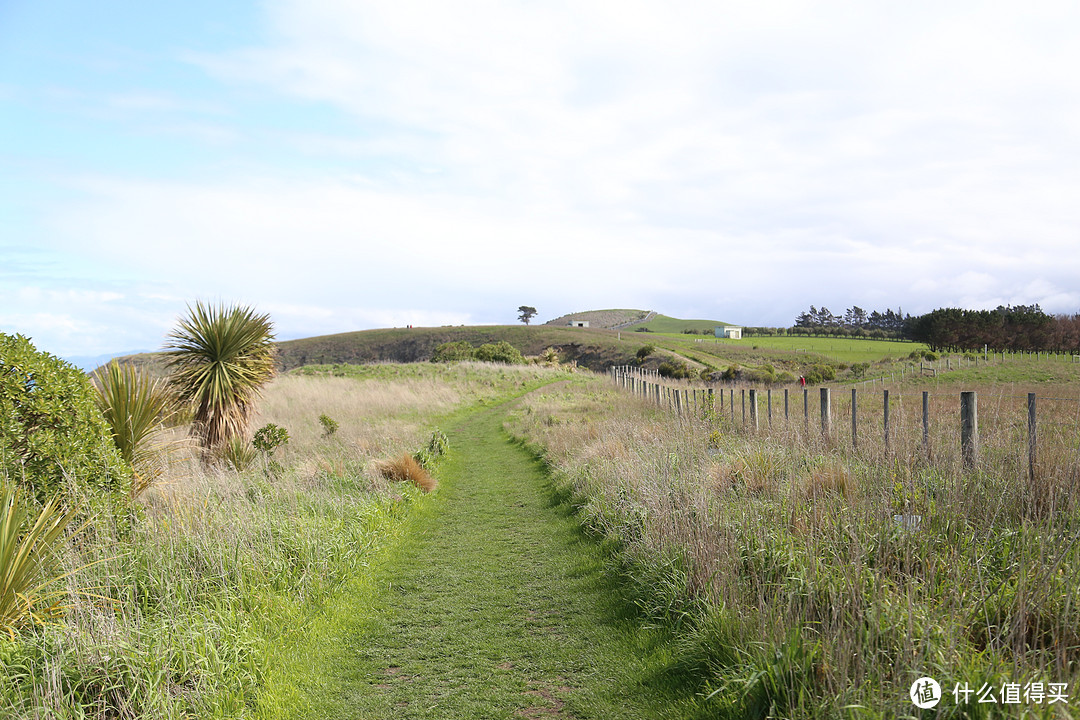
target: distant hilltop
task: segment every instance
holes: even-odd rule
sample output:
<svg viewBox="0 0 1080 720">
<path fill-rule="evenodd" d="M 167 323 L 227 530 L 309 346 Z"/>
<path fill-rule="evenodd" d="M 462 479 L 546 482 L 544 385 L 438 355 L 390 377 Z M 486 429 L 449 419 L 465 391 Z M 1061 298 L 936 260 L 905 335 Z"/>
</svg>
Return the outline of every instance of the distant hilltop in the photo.
<svg viewBox="0 0 1080 720">
<path fill-rule="evenodd" d="M 589 328 L 600 329 L 621 329 L 646 322 L 656 316 L 657 312 L 634 309 L 605 309 L 567 314 L 544 323 L 545 325 L 565 327 L 575 322 L 587 322 Z"/>
<path fill-rule="evenodd" d="M 653 311 L 633 309 L 607 309 L 574 313 L 565 315 L 546 322 L 545 325 L 563 327 L 584 323 L 586 328 L 593 329 L 620 330 L 629 329 L 635 331 L 665 333 L 680 333 L 687 332 L 711 334 L 717 326 L 741 328 L 738 324 L 704 319 L 682 319 L 666 316 Z"/>
</svg>

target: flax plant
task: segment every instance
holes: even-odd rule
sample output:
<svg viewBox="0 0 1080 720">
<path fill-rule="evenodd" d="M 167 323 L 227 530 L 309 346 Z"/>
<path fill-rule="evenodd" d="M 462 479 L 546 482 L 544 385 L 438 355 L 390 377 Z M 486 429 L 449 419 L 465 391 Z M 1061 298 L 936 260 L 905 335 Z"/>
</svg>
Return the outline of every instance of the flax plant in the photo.
<svg viewBox="0 0 1080 720">
<path fill-rule="evenodd" d="M 250 307 L 212 306 L 197 302 L 189 308 L 189 314 L 169 336 L 171 340 L 166 344 L 171 386 L 182 402 L 190 403 L 193 408 L 192 434 L 208 453 L 233 438 L 245 435 L 263 387 L 274 375 L 273 325 L 268 315 L 258 314 Z"/>
<path fill-rule="evenodd" d="M 15 629 L 29 621 L 41 621 L 58 612 L 58 599 L 64 590 L 47 591 L 48 587 L 65 576 L 46 578 L 47 560 L 49 554 L 60 539 L 65 528 L 74 515 L 74 511 L 63 511 L 56 500 L 49 501 L 40 512 L 29 530 L 21 534 L 28 512 L 17 490 L 5 487 L 0 493 L 0 630 L 13 638 Z"/>
<path fill-rule="evenodd" d="M 175 399 L 164 382 L 152 379 L 131 365 L 121 365 L 114 359 L 95 379 L 96 401 L 111 431 L 113 440 L 121 455 L 133 468 L 135 473 L 131 493 L 134 499 L 154 483 L 163 474 L 164 464 L 160 461 L 170 449 L 169 444 L 158 441 L 162 429 L 176 413 Z"/>
</svg>

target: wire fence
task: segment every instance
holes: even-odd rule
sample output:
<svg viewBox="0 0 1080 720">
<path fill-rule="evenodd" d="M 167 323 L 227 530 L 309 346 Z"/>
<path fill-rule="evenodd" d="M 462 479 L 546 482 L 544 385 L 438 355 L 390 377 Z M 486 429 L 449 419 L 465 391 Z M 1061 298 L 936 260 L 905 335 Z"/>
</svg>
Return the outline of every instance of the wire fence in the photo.
<svg viewBox="0 0 1080 720">
<path fill-rule="evenodd" d="M 830 387 L 772 388 L 697 386 L 661 378 L 656 372 L 630 366 L 612 367 L 609 377 L 619 387 L 682 418 L 707 416 L 722 421 L 729 431 L 804 443 L 817 449 L 838 449 L 876 462 L 920 458 L 972 470 L 987 466 L 1027 475 L 1032 482 L 1041 473 L 1075 473 L 1080 464 L 1080 398 L 992 390 L 952 392 Z"/>
</svg>

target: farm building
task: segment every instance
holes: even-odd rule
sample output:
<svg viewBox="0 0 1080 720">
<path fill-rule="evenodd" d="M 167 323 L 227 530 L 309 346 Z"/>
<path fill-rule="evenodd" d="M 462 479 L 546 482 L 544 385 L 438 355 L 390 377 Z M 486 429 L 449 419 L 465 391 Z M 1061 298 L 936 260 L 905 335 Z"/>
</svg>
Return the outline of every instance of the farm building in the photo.
<svg viewBox="0 0 1080 720">
<path fill-rule="evenodd" d="M 568 323 L 568 326 L 572 327 L 576 327 L 589 328 L 589 321 L 585 320 L 573 320 Z"/>
<path fill-rule="evenodd" d="M 726 325 L 716 326 L 714 333 L 716 338 L 741 339 L 742 328 L 738 326 Z"/>
</svg>

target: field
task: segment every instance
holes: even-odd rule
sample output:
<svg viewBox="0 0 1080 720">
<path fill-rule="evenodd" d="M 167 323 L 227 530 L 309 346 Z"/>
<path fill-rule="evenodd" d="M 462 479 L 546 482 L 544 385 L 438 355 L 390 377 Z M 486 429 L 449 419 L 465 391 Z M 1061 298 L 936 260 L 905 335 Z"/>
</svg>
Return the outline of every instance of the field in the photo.
<svg viewBox="0 0 1080 720">
<path fill-rule="evenodd" d="M 531 398 L 510 427 L 543 451 L 597 533 L 620 539 L 626 575 L 646 587 L 650 616 L 657 622 L 679 622 L 699 654 L 703 691 L 723 698 L 713 717 L 847 717 L 855 706 L 859 717 L 916 716 L 906 692 L 919 676 L 935 677 L 945 689 L 967 682 L 975 688 L 1050 682 L 1076 689 L 1080 676 L 1080 514 L 1077 439 L 1080 401 L 1074 388 L 1064 384 L 1038 390 L 1071 399 L 1041 403 L 1039 456 L 1032 473 L 1026 443 L 1025 385 L 966 387 L 980 392 L 980 444 L 976 463 L 966 466 L 960 451 L 957 392 L 932 393 L 929 446 L 922 445 L 921 394 L 894 387 L 891 443 L 886 451 L 882 438 L 880 390 L 861 392 L 857 446 L 851 440 L 847 395 L 836 396 L 831 433 L 822 436 L 815 388 L 805 423 L 801 391 L 792 395 L 790 419 L 784 420 L 779 394 L 769 422 L 761 390 L 757 430 L 743 424 L 740 391 L 733 393 L 737 406 L 677 414 L 618 390 L 574 388 Z M 1065 704 L 982 707 L 958 704 L 948 695 L 941 717 L 1072 717 Z"/>
<path fill-rule="evenodd" d="M 70 607 L 63 620 L 34 626 L 30 632 L 0 638 L 0 717 L 106 718 L 257 717 L 288 701 L 294 689 L 274 678 L 289 677 L 287 648 L 301 641 L 328 601 L 401 538 L 402 527 L 430 498 L 411 486 L 386 481 L 377 470 L 377 461 L 424 449 L 435 430 L 455 414 L 564 376 L 558 370 L 467 364 L 452 369 L 423 365 L 351 367 L 346 376 L 309 367 L 304 374 L 281 376 L 269 387 L 256 426 L 272 422 L 288 429 L 290 440 L 270 458 L 256 458 L 244 471 L 202 465 L 188 446 L 173 446 L 168 474 L 141 498 L 131 517 L 100 517 L 72 538 L 65 557 Z M 339 428 L 329 437 L 319 419 L 323 413 L 337 422 Z"/>
<path fill-rule="evenodd" d="M 578 356 L 624 360 L 634 382 L 565 366 L 410 363 L 345 364 L 342 348 L 363 357 L 447 337 L 543 344 L 555 337 L 522 327 L 379 331 L 292 344 L 291 359 L 333 356 L 333 364 L 306 364 L 275 379 L 255 421 L 287 427 L 289 443 L 241 468 L 203 465 L 174 428 L 167 474 L 124 515 L 101 517 L 71 537 L 64 553 L 70 606 L 61 618 L 0 639 L 0 715 L 15 717 L 318 717 L 360 712 L 363 717 L 620 717 L 719 718 L 1072 717 L 1080 673 L 1080 367 L 1071 357 L 1036 355 L 908 357 L 922 346 L 876 341 L 780 338 L 717 341 L 680 334 L 544 329 L 579 341 Z M 711 369 L 837 370 L 826 426 L 818 388 L 739 375 L 723 383 L 661 379 L 652 370 L 673 360 Z M 384 478 L 385 461 L 424 450 L 439 429 L 451 438 L 450 454 L 433 468 L 441 487 L 432 494 Z M 978 393 L 978 443 L 968 455 L 961 446 L 960 391 Z M 919 714 L 907 696 L 914 680 L 933 676 L 945 691 L 940 708 Z M 998 703 L 963 702 L 960 687 L 991 689 Z M 1031 444 L 1027 393 L 1036 395 L 1037 444 Z M 663 384 L 661 402 L 634 392 L 645 382 Z M 1005 702 L 1006 694 L 1035 688 L 1043 699 Z M 636 353 L 647 341 L 656 348 L 639 366 Z"/>
</svg>

